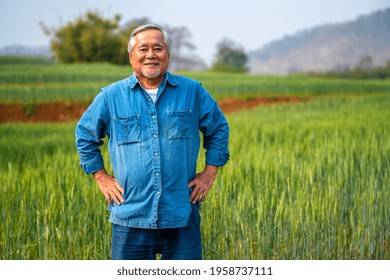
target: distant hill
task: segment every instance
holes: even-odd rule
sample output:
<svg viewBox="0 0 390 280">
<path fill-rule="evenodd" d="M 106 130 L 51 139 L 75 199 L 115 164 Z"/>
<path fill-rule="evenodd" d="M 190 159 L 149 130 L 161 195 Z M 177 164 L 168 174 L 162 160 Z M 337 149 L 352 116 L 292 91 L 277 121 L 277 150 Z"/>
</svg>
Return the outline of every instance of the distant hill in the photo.
<svg viewBox="0 0 390 280">
<path fill-rule="evenodd" d="M 263 74 L 284 74 L 297 72 L 339 70 L 354 67 L 362 64 L 366 67 L 370 67 L 381 66 L 390 61 L 390 8 L 372 13 L 369 15 L 359 16 L 356 20 L 343 23 L 322 25 L 306 30 L 301 31 L 291 36 L 287 36 L 279 40 L 274 41 L 267 44 L 263 47 L 248 54 L 250 63 L 249 64 L 252 73 Z"/>
<path fill-rule="evenodd" d="M 45 47 L 46 46 L 38 47 L 31 47 L 19 45 L 9 45 L 11 46 L 7 46 L 0 49 L 0 55 L 3 56 L 29 56 L 48 57 L 52 57 L 52 54 L 49 46 Z"/>
</svg>

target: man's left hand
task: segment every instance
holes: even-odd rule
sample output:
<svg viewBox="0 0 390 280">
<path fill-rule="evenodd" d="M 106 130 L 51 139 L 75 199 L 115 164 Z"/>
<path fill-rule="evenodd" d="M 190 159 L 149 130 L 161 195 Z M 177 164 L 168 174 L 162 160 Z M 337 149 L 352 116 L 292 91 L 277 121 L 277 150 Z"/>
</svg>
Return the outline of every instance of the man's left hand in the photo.
<svg viewBox="0 0 390 280">
<path fill-rule="evenodd" d="M 190 197 L 190 201 L 194 204 L 200 199 L 201 202 L 203 202 L 212 186 L 216 177 L 218 171 L 218 167 L 216 166 L 210 165 L 206 165 L 205 170 L 197 174 L 193 180 L 188 184 L 188 188 L 192 188 L 193 186 L 193 190 Z"/>
</svg>

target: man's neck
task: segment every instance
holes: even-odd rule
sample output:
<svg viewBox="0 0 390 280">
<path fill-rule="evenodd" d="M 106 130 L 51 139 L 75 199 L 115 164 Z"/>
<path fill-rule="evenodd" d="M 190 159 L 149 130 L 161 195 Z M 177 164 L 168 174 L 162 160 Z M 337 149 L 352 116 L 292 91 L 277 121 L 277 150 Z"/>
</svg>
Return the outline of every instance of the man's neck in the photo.
<svg viewBox="0 0 390 280">
<path fill-rule="evenodd" d="M 154 89 L 159 87 L 164 78 L 164 76 L 160 77 L 154 78 L 153 79 L 149 79 L 144 77 L 140 79 L 138 76 L 137 78 L 140 83 L 142 87 L 142 88 L 147 89 Z"/>
</svg>

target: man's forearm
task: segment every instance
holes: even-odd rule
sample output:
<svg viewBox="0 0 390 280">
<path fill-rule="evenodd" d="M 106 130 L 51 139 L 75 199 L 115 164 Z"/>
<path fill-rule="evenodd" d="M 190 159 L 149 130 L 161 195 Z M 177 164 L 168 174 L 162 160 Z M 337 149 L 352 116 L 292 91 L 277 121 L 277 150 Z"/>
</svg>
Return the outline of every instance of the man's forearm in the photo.
<svg viewBox="0 0 390 280">
<path fill-rule="evenodd" d="M 206 164 L 205 169 L 204 167 L 204 171 L 213 176 L 216 177 L 216 176 L 218 172 L 219 167 L 217 166 L 212 165 L 210 164 Z"/>
<path fill-rule="evenodd" d="M 101 179 L 103 177 L 107 175 L 108 175 L 105 169 L 103 168 L 97 171 L 92 174 L 95 180 L 97 181 Z"/>
</svg>

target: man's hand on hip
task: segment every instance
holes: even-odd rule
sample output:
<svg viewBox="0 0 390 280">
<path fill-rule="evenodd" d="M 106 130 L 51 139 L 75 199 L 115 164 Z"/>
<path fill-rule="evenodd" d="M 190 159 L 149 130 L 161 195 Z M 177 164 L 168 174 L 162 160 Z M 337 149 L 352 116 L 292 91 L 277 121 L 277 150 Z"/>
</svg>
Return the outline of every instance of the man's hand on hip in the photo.
<svg viewBox="0 0 390 280">
<path fill-rule="evenodd" d="M 188 188 L 192 188 L 193 186 L 193 190 L 190 197 L 190 201 L 194 204 L 200 199 L 202 203 L 203 202 L 212 186 L 216 177 L 218 171 L 218 167 L 216 166 L 210 165 L 206 165 L 205 170 L 197 174 L 193 180 L 188 184 Z"/>
<path fill-rule="evenodd" d="M 124 193 L 124 189 L 118 183 L 115 178 L 105 172 L 104 168 L 92 174 L 94 177 L 101 191 L 110 205 L 113 206 L 113 201 L 111 200 L 114 200 L 117 205 L 121 204 L 125 201 L 122 195 Z"/>
</svg>

